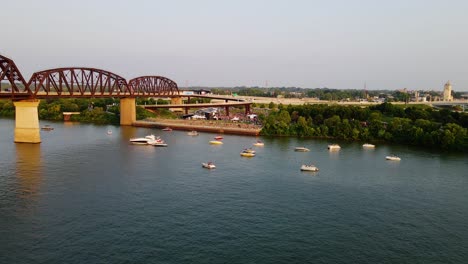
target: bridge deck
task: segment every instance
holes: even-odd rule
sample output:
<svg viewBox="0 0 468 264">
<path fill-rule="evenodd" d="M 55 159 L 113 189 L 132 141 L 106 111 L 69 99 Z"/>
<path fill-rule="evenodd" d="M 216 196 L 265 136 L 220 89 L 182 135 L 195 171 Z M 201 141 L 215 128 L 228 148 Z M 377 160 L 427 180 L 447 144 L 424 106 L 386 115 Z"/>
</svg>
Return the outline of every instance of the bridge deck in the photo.
<svg viewBox="0 0 468 264">
<path fill-rule="evenodd" d="M 228 102 L 226 103 L 209 103 L 189 104 L 179 104 L 159 105 L 141 105 L 142 107 L 150 109 L 161 108 L 198 108 L 219 107 L 223 107 L 240 106 L 252 105 L 252 102 Z"/>
</svg>

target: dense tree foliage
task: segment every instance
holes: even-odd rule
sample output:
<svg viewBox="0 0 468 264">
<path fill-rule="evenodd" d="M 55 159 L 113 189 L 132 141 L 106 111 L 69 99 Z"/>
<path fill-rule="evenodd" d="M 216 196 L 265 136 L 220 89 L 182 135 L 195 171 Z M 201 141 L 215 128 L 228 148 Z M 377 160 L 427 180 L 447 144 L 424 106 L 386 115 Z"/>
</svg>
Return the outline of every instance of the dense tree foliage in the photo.
<svg viewBox="0 0 468 264">
<path fill-rule="evenodd" d="M 356 89 L 343 89 L 321 88 L 280 87 L 269 87 L 269 88 L 254 86 L 256 87 L 225 87 L 221 88 L 199 87 L 191 87 L 191 89 L 198 89 L 211 90 L 212 93 L 223 95 L 230 95 L 235 94 L 245 96 L 272 97 L 281 96 L 285 98 L 302 98 L 306 97 L 311 98 L 317 98 L 321 100 L 335 101 L 350 100 L 350 101 L 365 100 L 369 99 L 371 102 L 376 98 L 380 98 L 388 102 L 409 102 L 414 97 L 415 91 L 395 90 L 378 90 Z M 442 87 L 440 91 L 429 91 L 419 90 L 418 92 L 420 96 L 426 96 L 426 99 L 442 96 Z M 454 99 L 462 99 L 465 93 L 454 91 L 452 93 Z"/>
<path fill-rule="evenodd" d="M 39 119 L 60 121 L 63 120 L 63 112 L 80 112 L 80 115 L 72 115 L 71 120 L 74 121 L 84 122 L 100 124 L 118 124 L 120 120 L 119 100 L 111 98 L 105 98 L 101 99 L 64 99 L 42 100 L 40 102 L 38 108 Z M 15 109 L 13 103 L 9 100 L 0 100 L 0 116 L 13 118 L 15 115 Z M 138 120 L 156 116 L 152 113 L 147 111 L 143 108 L 137 106 L 136 111 L 136 119 Z M 157 103 L 153 99 L 149 100 L 142 99 L 137 101 L 137 104 L 143 105 L 146 104 L 153 104 Z"/>
<path fill-rule="evenodd" d="M 405 108 L 393 105 L 388 102 L 377 106 L 364 108 L 354 106 L 322 105 L 278 106 L 278 110 L 274 110 L 264 119 L 264 125 L 261 134 L 268 135 L 333 138 L 347 140 L 376 141 L 384 141 L 412 145 L 425 146 L 446 149 L 468 151 L 468 134 L 467 130 L 468 124 L 468 114 L 453 112 L 446 110 L 434 110 L 428 107 L 409 107 Z"/>
</svg>

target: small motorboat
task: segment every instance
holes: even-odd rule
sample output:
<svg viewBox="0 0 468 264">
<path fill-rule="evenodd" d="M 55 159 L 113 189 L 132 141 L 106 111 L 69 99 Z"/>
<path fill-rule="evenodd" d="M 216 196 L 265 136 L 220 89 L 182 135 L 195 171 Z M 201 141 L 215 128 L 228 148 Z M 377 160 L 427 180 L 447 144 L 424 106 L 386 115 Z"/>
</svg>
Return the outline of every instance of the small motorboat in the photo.
<svg viewBox="0 0 468 264">
<path fill-rule="evenodd" d="M 316 165 L 309 164 L 311 165 L 302 165 L 300 170 L 303 171 L 309 171 L 316 172 L 320 170 L 315 166 Z"/>
<path fill-rule="evenodd" d="M 43 125 L 45 126 L 41 127 L 41 130 L 46 131 L 50 131 L 55 129 L 49 125 Z"/>
<path fill-rule="evenodd" d="M 189 136 L 198 136 L 199 135 L 197 131 L 191 131 L 187 133 Z"/>
<path fill-rule="evenodd" d="M 310 151 L 308 148 L 304 147 L 295 147 L 294 151 L 295 150 L 297 152 L 306 152 Z"/>
<path fill-rule="evenodd" d="M 166 147 L 168 146 L 167 143 L 166 144 L 163 140 L 162 142 L 154 142 L 149 144 L 155 147 Z"/>
<path fill-rule="evenodd" d="M 213 141 L 209 141 L 209 143 L 215 145 L 219 145 L 223 144 L 223 142 L 218 140 L 211 140 Z"/>
<path fill-rule="evenodd" d="M 397 156 L 392 154 L 393 155 L 386 156 L 386 160 L 395 161 L 400 161 L 401 159 L 401 158 Z"/>
<path fill-rule="evenodd" d="M 172 128 L 168 127 L 164 128 L 163 127 L 162 131 L 172 131 Z"/>
<path fill-rule="evenodd" d="M 128 141 L 130 141 L 130 143 L 140 145 L 146 145 L 150 143 L 148 142 L 152 142 L 156 140 L 156 137 L 153 135 L 148 135 L 142 138 L 132 138 Z"/>
<path fill-rule="evenodd" d="M 214 139 L 219 140 L 223 139 L 223 136 L 219 136 L 219 135 L 215 137 L 214 138 Z"/>
<path fill-rule="evenodd" d="M 203 163 L 202 162 L 202 166 L 203 168 L 212 169 L 216 168 L 215 164 L 214 163 L 210 161 L 211 162 Z"/>
<path fill-rule="evenodd" d="M 164 140 L 163 141 L 160 137 L 156 137 L 158 138 L 155 138 L 155 140 L 149 141 L 148 144 L 149 144 L 156 147 L 167 147 L 167 145 Z"/>
<path fill-rule="evenodd" d="M 248 149 L 244 149 L 243 152 L 255 154 L 256 152 L 256 151 L 250 148 L 246 148 Z"/>
<path fill-rule="evenodd" d="M 260 147 L 264 146 L 264 143 L 262 141 L 258 140 L 257 142 L 252 145 L 255 146 Z"/>
<path fill-rule="evenodd" d="M 339 150 L 342 148 L 337 144 L 330 144 L 332 145 L 328 145 L 328 149 L 331 150 Z"/>
<path fill-rule="evenodd" d="M 239 154 L 243 157 L 253 157 L 257 154 L 244 150 Z"/>
<path fill-rule="evenodd" d="M 375 148 L 375 145 L 367 143 L 366 143 L 361 146 L 364 148 Z"/>
<path fill-rule="evenodd" d="M 112 130 L 108 130 L 107 133 L 109 135 L 113 134 L 112 133 Z"/>
</svg>

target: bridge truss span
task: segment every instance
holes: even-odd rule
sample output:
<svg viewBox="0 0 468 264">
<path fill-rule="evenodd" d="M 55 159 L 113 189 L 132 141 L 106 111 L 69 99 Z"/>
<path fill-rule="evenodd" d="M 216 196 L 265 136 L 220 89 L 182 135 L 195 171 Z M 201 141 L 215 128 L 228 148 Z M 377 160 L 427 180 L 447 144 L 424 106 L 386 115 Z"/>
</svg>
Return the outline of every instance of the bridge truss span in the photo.
<svg viewBox="0 0 468 264">
<path fill-rule="evenodd" d="M 12 88 L 6 88 L 8 92 L 10 92 L 14 98 L 15 94 L 19 95 L 26 95 L 30 94 L 30 90 L 29 90 L 26 82 L 21 73 L 15 64 L 14 61 L 4 56 L 0 55 L 0 83 L 4 80 L 8 80 Z"/>
<path fill-rule="evenodd" d="M 34 73 L 28 83 L 28 87 L 32 91 L 33 97 L 47 97 L 45 98 L 54 97 L 134 97 L 133 91 L 129 88 L 125 79 L 118 75 L 101 69 L 91 68 L 72 67 L 70 68 L 59 68 L 46 70 Z"/>
<path fill-rule="evenodd" d="M 140 96 L 144 95 L 145 96 L 166 96 L 168 97 L 179 96 L 179 91 L 177 83 L 168 78 L 160 76 L 142 76 L 129 80 L 128 85 L 132 91 L 134 91 L 135 95 Z"/>
</svg>

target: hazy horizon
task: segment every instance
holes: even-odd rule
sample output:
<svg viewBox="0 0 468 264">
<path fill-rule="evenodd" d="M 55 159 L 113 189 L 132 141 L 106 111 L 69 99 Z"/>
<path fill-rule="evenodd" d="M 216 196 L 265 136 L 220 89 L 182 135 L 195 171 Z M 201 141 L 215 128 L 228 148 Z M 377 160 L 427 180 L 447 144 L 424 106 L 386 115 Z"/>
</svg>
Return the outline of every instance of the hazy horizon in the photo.
<svg viewBox="0 0 468 264">
<path fill-rule="evenodd" d="M 430 0 L 396 1 L 346 0 L 318 1 L 248 1 L 242 0 L 230 2 L 209 0 L 191 1 L 95 1 L 85 0 L 78 2 L 46 0 L 42 1 L 7 1 L 2 4 L 2 38 L 0 42 L 0 53 L 14 60 L 27 80 L 33 72 L 53 68 L 73 66 L 98 68 L 110 71 L 128 79 L 144 75 L 161 75 L 176 81 L 180 87 L 192 86 L 217 87 L 253 86 L 347 89 L 390 90 L 402 89 L 442 91 L 445 83 L 450 79 L 454 91 L 468 91 L 468 77 L 466 63 L 468 56 L 468 18 L 465 14 L 468 9 L 468 2 L 459 0 L 445 1 Z"/>
</svg>

